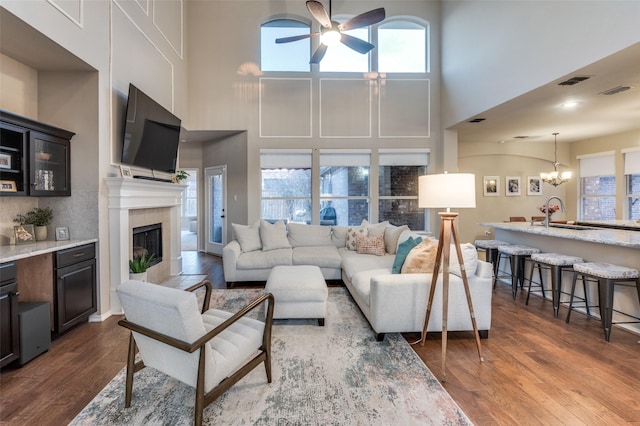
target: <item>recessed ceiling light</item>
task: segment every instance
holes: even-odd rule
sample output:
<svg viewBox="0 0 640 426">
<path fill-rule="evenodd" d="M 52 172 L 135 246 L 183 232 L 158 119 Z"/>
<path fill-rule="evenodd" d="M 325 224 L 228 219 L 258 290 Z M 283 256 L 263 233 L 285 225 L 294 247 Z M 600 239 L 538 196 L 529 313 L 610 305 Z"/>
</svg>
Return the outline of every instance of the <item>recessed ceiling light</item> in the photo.
<svg viewBox="0 0 640 426">
<path fill-rule="evenodd" d="M 562 108 L 567 109 L 571 109 L 576 107 L 577 105 L 578 107 L 579 102 L 575 101 L 568 101 L 561 104 Z"/>
</svg>

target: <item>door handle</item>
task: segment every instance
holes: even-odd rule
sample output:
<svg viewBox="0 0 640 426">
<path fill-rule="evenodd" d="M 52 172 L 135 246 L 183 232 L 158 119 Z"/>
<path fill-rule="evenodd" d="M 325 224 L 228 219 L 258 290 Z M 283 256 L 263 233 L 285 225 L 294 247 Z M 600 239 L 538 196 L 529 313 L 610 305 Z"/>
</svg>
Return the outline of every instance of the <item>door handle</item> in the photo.
<svg viewBox="0 0 640 426">
<path fill-rule="evenodd" d="M 221 215 L 220 218 L 225 218 L 225 215 Z"/>
</svg>

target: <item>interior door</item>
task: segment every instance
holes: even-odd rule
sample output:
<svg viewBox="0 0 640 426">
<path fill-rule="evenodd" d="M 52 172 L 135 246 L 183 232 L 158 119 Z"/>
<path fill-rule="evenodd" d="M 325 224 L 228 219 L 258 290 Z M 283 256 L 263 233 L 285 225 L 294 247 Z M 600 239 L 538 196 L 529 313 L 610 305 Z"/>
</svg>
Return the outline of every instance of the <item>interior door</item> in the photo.
<svg viewBox="0 0 640 426">
<path fill-rule="evenodd" d="M 226 166 L 217 166 L 205 168 L 205 179 L 206 209 L 205 213 L 206 221 L 206 243 L 205 252 L 220 256 L 222 255 L 222 249 L 226 243 L 227 228 L 226 221 Z"/>
</svg>

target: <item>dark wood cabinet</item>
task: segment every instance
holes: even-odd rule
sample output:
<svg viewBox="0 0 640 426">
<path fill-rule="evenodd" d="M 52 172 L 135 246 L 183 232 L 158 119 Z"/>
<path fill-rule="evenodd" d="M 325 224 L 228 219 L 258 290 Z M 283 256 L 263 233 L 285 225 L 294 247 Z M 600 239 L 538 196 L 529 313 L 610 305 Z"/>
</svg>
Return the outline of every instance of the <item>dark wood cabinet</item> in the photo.
<svg viewBox="0 0 640 426">
<path fill-rule="evenodd" d="M 0 264 L 0 368 L 19 358 L 20 354 L 19 347 L 18 301 L 17 284 L 16 279 L 17 275 L 15 263 L 6 263 Z"/>
<path fill-rule="evenodd" d="M 85 322 L 91 314 L 97 311 L 95 244 L 91 243 L 81 246 L 58 251 L 56 255 L 55 277 L 56 275 L 54 314 L 54 332 L 60 334 L 81 322 Z"/>
<path fill-rule="evenodd" d="M 0 179 L 2 187 L 0 195 L 63 196 L 71 196 L 70 167 L 70 141 L 75 133 L 0 110 L 0 131 L 2 132 L 0 140 Z"/>
</svg>

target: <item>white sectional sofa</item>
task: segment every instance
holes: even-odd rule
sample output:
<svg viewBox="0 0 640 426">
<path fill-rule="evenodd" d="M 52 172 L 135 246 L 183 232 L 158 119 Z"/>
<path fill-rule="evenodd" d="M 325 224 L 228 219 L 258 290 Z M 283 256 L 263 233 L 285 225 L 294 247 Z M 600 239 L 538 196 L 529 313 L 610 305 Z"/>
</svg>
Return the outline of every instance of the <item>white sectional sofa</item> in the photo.
<svg viewBox="0 0 640 426">
<path fill-rule="evenodd" d="M 432 277 L 432 273 L 392 273 L 397 248 L 410 237 L 417 238 L 417 234 L 404 227 L 396 227 L 385 223 L 372 225 L 365 222 L 359 227 L 305 225 L 292 223 L 288 225 L 288 233 L 283 234 L 284 224 L 273 225 L 263 221 L 250 226 L 233 225 L 236 238 L 223 248 L 223 265 L 225 277 L 228 286 L 235 282 L 250 281 L 266 281 L 272 268 L 277 265 L 314 265 L 319 266 L 326 280 L 342 280 L 377 335 L 378 340 L 382 340 L 385 333 L 422 331 Z M 487 338 L 491 325 L 492 269 L 490 264 L 478 259 L 475 247 L 471 244 L 462 244 L 463 259 L 468 279 L 477 324 L 481 337 Z M 467 331 L 473 329 L 457 259 L 454 249 L 451 254 L 451 265 L 448 322 L 448 331 Z M 356 234 L 383 235 L 385 245 L 384 254 L 380 255 L 359 253 L 353 249 Z M 428 331 L 442 331 L 442 271 L 436 289 Z"/>
</svg>

